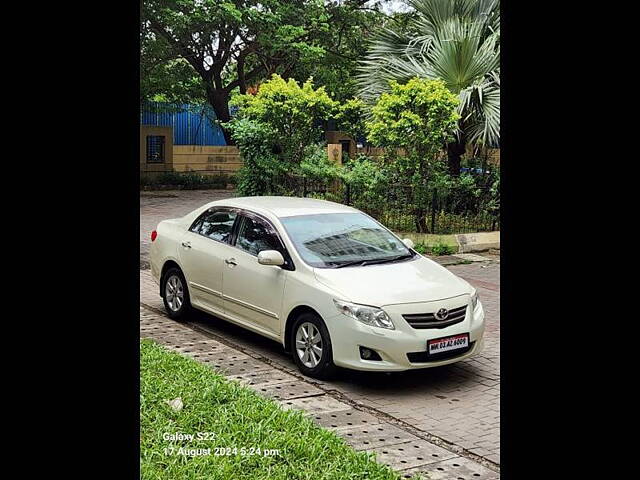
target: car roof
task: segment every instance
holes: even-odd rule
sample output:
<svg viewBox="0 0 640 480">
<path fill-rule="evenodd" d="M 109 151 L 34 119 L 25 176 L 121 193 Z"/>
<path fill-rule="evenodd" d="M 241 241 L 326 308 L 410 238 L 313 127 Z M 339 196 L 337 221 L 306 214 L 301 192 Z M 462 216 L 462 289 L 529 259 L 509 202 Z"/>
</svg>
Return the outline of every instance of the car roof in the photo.
<svg viewBox="0 0 640 480">
<path fill-rule="evenodd" d="M 212 202 L 209 206 L 226 206 L 240 208 L 261 213 L 269 213 L 279 218 L 302 215 L 329 213 L 350 213 L 359 212 L 357 209 L 337 203 L 318 199 L 308 198 L 277 196 L 257 196 L 253 197 L 236 197 Z"/>
</svg>

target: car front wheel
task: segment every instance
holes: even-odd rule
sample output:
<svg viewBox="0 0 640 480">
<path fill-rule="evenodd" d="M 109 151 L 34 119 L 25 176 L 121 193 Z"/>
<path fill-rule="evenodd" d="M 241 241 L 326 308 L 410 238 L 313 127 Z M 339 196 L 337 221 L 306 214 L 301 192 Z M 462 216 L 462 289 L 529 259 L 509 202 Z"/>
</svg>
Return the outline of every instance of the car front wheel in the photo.
<svg viewBox="0 0 640 480">
<path fill-rule="evenodd" d="M 165 309 L 169 317 L 176 320 L 183 320 L 190 309 L 190 299 L 184 276 L 179 268 L 171 268 L 164 274 L 162 285 L 162 293 Z"/>
<path fill-rule="evenodd" d="M 292 345 L 291 346 L 295 363 L 303 374 L 313 378 L 324 379 L 331 377 L 335 372 L 336 368 L 332 359 L 332 347 L 329 333 L 322 319 L 317 315 L 309 312 L 301 315 L 297 318 L 293 328 L 293 334 L 291 338 Z"/>
</svg>

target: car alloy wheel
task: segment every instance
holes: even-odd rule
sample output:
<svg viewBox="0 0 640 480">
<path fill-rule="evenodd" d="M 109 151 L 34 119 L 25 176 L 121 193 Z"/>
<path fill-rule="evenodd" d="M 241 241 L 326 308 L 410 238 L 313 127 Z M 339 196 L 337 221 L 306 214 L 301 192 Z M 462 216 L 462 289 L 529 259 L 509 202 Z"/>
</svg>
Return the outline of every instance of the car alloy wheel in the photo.
<svg viewBox="0 0 640 480">
<path fill-rule="evenodd" d="M 323 349 L 322 336 L 316 326 L 309 322 L 300 323 L 296 333 L 296 352 L 302 364 L 311 369 L 315 368 L 321 361 Z"/>
<path fill-rule="evenodd" d="M 167 302 L 171 310 L 175 312 L 179 311 L 184 302 L 184 288 L 181 279 L 177 275 L 173 275 L 169 277 L 166 283 L 165 295 L 166 295 Z"/>
<path fill-rule="evenodd" d="M 176 268 L 172 268 L 167 272 L 163 278 L 163 287 L 162 291 L 165 308 L 169 317 L 176 320 L 184 318 L 186 314 L 190 311 L 190 299 L 189 294 L 184 277 L 181 271 Z"/>
</svg>

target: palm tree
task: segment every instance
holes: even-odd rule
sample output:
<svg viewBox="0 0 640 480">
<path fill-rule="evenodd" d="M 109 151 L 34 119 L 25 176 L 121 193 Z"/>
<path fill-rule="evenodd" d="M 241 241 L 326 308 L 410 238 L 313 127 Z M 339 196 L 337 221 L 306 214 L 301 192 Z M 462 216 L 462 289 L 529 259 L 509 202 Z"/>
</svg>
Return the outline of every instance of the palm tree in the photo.
<svg viewBox="0 0 640 480">
<path fill-rule="evenodd" d="M 450 173 L 459 175 L 461 157 L 468 143 L 488 147 L 499 147 L 500 137 L 500 25 L 499 0 L 406 0 L 415 10 L 406 30 L 402 33 L 389 28 L 382 29 L 373 39 L 370 50 L 360 64 L 358 79 L 363 99 L 372 103 L 389 88 L 389 81 L 394 80 L 403 83 L 414 77 L 443 80 L 451 91 L 460 97 L 459 112 L 461 116 L 454 141 L 447 145 L 447 149 Z"/>
</svg>

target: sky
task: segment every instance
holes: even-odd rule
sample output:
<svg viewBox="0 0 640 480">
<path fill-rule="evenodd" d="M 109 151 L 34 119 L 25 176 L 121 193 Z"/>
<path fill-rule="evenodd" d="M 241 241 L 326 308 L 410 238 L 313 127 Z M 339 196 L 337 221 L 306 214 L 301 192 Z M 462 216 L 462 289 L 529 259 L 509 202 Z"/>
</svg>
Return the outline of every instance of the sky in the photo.
<svg viewBox="0 0 640 480">
<path fill-rule="evenodd" d="M 410 9 L 404 1 L 400 0 L 383 0 L 381 3 L 381 8 L 384 13 L 389 14 L 396 12 L 405 12 Z M 373 0 L 368 4 L 378 3 L 379 0 Z"/>
</svg>

